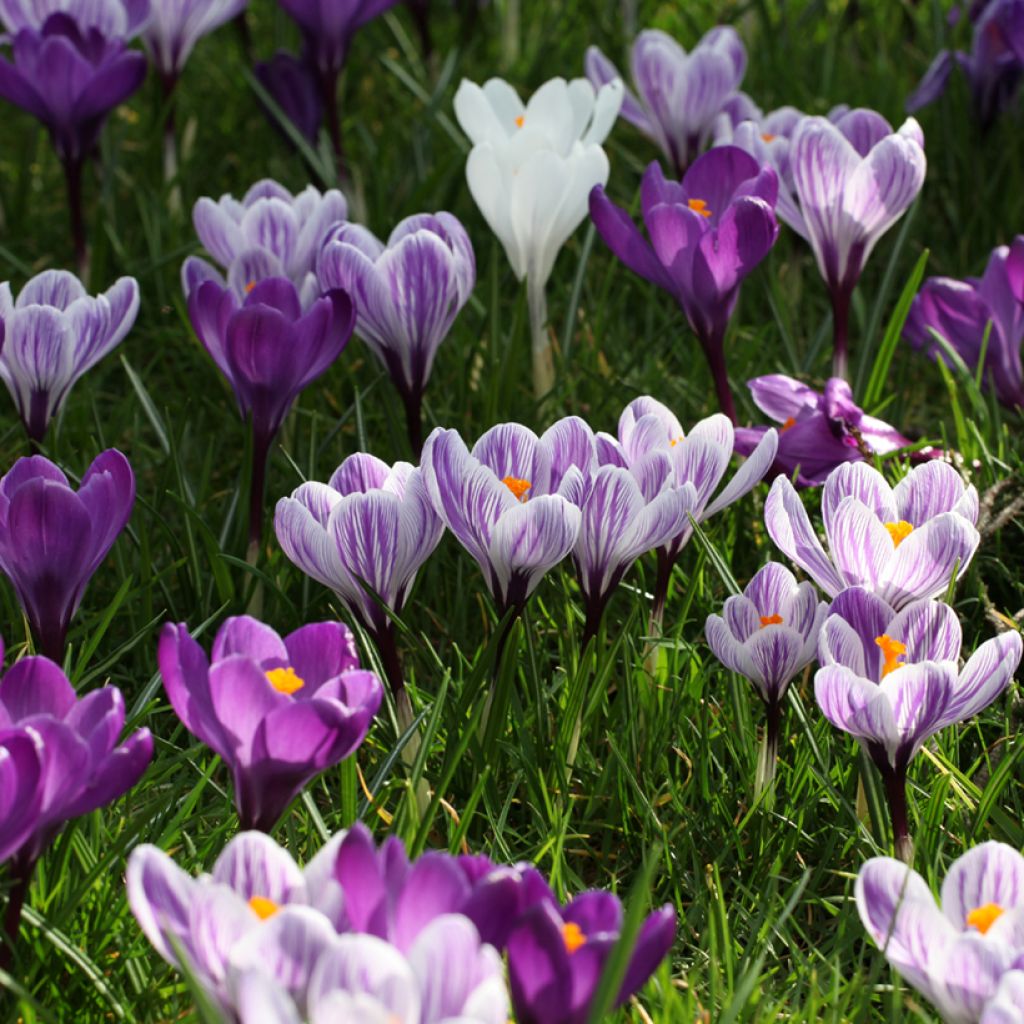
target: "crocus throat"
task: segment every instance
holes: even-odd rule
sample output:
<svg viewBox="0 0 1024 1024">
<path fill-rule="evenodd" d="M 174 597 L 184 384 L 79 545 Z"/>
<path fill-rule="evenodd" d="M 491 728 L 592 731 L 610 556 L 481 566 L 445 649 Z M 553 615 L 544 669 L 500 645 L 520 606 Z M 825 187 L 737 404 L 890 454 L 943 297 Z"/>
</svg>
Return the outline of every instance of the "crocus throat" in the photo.
<svg viewBox="0 0 1024 1024">
<path fill-rule="evenodd" d="M 966 915 L 966 924 L 982 934 L 986 934 L 993 924 L 1006 912 L 999 904 L 990 902 L 972 910 Z"/>
<path fill-rule="evenodd" d="M 773 142 L 777 135 L 770 133 L 762 133 L 761 138 L 766 143 Z"/>
<path fill-rule="evenodd" d="M 796 425 L 796 419 L 792 417 L 788 417 L 785 421 L 781 426 L 779 432 L 784 433 L 789 430 Z"/>
<path fill-rule="evenodd" d="M 889 522 L 884 524 L 892 539 L 894 546 L 898 548 L 901 543 L 913 532 L 914 528 L 912 524 L 904 520 L 896 522 Z"/>
<path fill-rule="evenodd" d="M 293 668 L 289 666 L 270 670 L 266 674 L 267 679 L 275 690 L 290 695 L 303 688 L 305 684 L 304 680 L 298 676 Z"/>
<path fill-rule="evenodd" d="M 569 954 L 573 954 L 587 942 L 586 937 L 579 925 L 573 922 L 563 923 L 562 930 L 563 941 Z"/>
<path fill-rule="evenodd" d="M 245 285 L 244 289 L 246 294 L 250 294 L 255 290 L 256 286 L 256 281 L 250 281 Z"/>
<path fill-rule="evenodd" d="M 701 199 L 689 199 L 687 202 L 688 207 L 703 217 L 708 218 L 712 217 L 712 211 L 708 209 L 706 201 Z"/>
<path fill-rule="evenodd" d="M 277 903 L 268 898 L 256 895 L 250 898 L 248 902 L 250 909 L 262 920 L 266 920 L 276 914 L 280 908 Z"/>
<path fill-rule="evenodd" d="M 762 629 L 770 625 L 782 624 L 784 620 L 782 616 L 777 614 L 772 614 L 765 616 L 760 616 L 760 621 Z"/>
<path fill-rule="evenodd" d="M 906 644 L 892 638 L 887 633 L 875 638 L 876 645 L 883 651 L 883 660 L 882 674 L 883 678 L 893 671 L 902 666 L 901 658 L 906 654 Z"/>
<path fill-rule="evenodd" d="M 524 501 L 526 493 L 532 486 L 530 482 L 526 480 L 512 477 L 502 478 L 502 483 L 511 491 L 517 500 Z"/>
</svg>

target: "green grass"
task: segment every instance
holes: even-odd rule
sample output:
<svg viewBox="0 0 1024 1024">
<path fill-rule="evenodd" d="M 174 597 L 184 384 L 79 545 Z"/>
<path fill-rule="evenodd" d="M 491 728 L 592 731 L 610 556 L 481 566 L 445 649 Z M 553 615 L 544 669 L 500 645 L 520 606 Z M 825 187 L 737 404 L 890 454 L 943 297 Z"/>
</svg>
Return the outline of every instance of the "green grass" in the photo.
<svg viewBox="0 0 1024 1024">
<path fill-rule="evenodd" d="M 411 846 L 483 849 L 499 860 L 535 859 L 562 893 L 603 885 L 625 894 L 648 862 L 652 904 L 670 900 L 679 910 L 678 944 L 628 1017 L 637 1021 L 928 1021 L 934 1018 L 866 940 L 851 899 L 853 875 L 866 857 L 888 851 L 887 822 L 858 814 L 859 753 L 817 713 L 809 675 L 791 689 L 775 803 L 752 803 L 761 709 L 748 684 L 721 669 L 701 639 L 704 619 L 729 593 L 718 563 L 742 583 L 775 553 L 762 526 L 763 487 L 706 526 L 717 559 L 695 541 L 679 561 L 653 675 L 646 670 L 646 598 L 654 564 L 641 562 L 614 599 L 595 650 L 578 650 L 583 612 L 569 571 L 554 571 L 531 602 L 498 688 L 509 715 L 492 725 L 493 742 L 478 742 L 475 725 L 492 670 L 497 625 L 476 568 L 449 536 L 425 568 L 403 622 L 402 646 L 427 748 L 412 777 L 394 752 L 399 729 L 389 707 L 354 760 L 322 776 L 283 820 L 275 834 L 301 861 L 357 818 Z M 127 272 L 139 278 L 145 301 L 136 331 L 77 387 L 46 452 L 76 474 L 109 445 L 126 451 L 137 473 L 139 500 L 129 528 L 95 578 L 71 632 L 68 671 L 80 690 L 111 681 L 124 690 L 132 726 L 147 723 L 157 738 L 154 762 L 141 784 L 115 807 L 72 823 L 40 865 L 12 974 L 0 977 L 12 1021 L 175 1021 L 193 1013 L 184 982 L 149 950 L 124 902 L 124 858 L 139 841 L 158 843 L 193 872 L 208 868 L 236 827 L 225 769 L 180 726 L 163 697 L 154 660 L 159 623 L 186 620 L 207 645 L 222 617 L 242 612 L 257 580 L 263 584 L 263 617 L 281 632 L 339 613 L 329 594 L 290 566 L 268 530 L 256 571 L 244 565 L 244 434 L 227 387 L 190 331 L 177 271 L 196 244 L 188 217 L 171 213 L 160 173 L 161 100 L 153 80 L 107 129 L 101 165 L 86 180 L 92 221 L 94 289 Z M 344 117 L 356 207 L 379 235 L 411 213 L 448 208 L 464 220 L 476 245 L 480 283 L 441 352 L 427 397 L 428 423 L 457 427 L 467 439 L 506 419 L 544 427 L 531 397 L 526 299 L 464 186 L 465 146 L 453 128 L 451 98 L 460 78 L 504 74 L 525 92 L 554 74 L 578 75 L 589 42 L 621 61 L 625 50 L 620 0 L 523 0 L 521 52 L 513 67 L 503 66 L 501 3 L 494 1 L 462 49 L 457 16 L 439 3 L 437 60 L 425 67 L 401 7 L 359 35 L 345 76 Z M 877 247 L 858 293 L 852 322 L 853 374 L 880 412 L 907 432 L 957 447 L 978 490 L 993 495 L 982 548 L 956 595 L 968 650 L 1024 605 L 1021 530 L 1011 504 L 1021 491 L 1020 422 L 959 374 L 947 377 L 905 347 L 885 345 L 886 326 L 925 248 L 928 273 L 979 274 L 990 249 L 1024 222 L 1018 112 L 979 139 L 956 76 L 949 98 L 922 114 L 931 168 L 918 208 Z M 944 13 L 928 0 L 640 3 L 637 25 L 664 27 L 688 45 L 718 20 L 734 22 L 749 47 L 746 88 L 765 109 L 789 102 L 818 113 L 840 102 L 874 107 L 899 121 L 902 101 L 940 44 Z M 688 424 L 709 413 L 712 390 L 695 342 L 670 299 L 625 271 L 584 226 L 561 254 L 547 296 L 560 347 L 557 414 L 577 413 L 608 431 L 629 399 L 650 392 Z M 1024 847 L 1021 703 L 1016 687 L 977 721 L 937 737 L 910 770 L 918 869 L 934 882 L 965 847 L 989 837 Z M 301 189 L 311 172 L 265 121 L 250 90 L 238 41 L 229 27 L 201 45 L 180 84 L 181 188 L 188 206 L 202 194 L 239 193 L 264 175 Z M 399 400 L 367 350 L 356 340 L 331 371 L 303 395 L 273 457 L 269 493 L 276 498 L 305 478 L 324 480 L 346 455 L 364 449 L 390 461 L 408 456 Z M 743 419 L 756 419 L 741 382 L 777 370 L 821 382 L 829 366 L 827 298 L 807 246 L 784 230 L 777 248 L 746 285 L 727 349 Z M 0 127 L 0 276 L 14 280 L 70 260 L 61 178 L 43 131 L 6 107 Z M 623 122 L 610 139 L 611 195 L 635 206 L 640 173 L 656 150 Z M 267 54 L 293 31 L 271 0 L 253 0 L 252 25 L 258 52 Z M 0 623 L 14 657 L 28 636 L 10 587 L 0 586 Z M 0 470 L 28 449 L 7 401 L 0 424 Z M 436 793 L 424 819 L 411 796 L 421 775 Z M 584 719 L 575 767 L 565 769 L 577 706 Z"/>
</svg>

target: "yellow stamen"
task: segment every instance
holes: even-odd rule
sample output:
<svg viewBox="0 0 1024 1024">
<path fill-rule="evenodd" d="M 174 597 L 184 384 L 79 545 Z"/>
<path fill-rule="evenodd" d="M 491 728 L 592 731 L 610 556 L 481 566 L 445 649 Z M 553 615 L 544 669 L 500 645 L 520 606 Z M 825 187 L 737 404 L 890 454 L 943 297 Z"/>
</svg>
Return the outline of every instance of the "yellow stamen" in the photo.
<svg viewBox="0 0 1024 1024">
<path fill-rule="evenodd" d="M 904 664 L 899 660 L 906 654 L 906 644 L 891 638 L 887 633 L 875 638 L 876 645 L 882 650 L 884 658 L 882 672 L 883 678 Z"/>
<path fill-rule="evenodd" d="M 681 435 L 677 438 L 670 440 L 670 447 L 674 447 L 679 444 L 683 442 L 685 436 Z"/>
<path fill-rule="evenodd" d="M 760 621 L 762 629 L 770 625 L 781 624 L 785 621 L 782 616 L 777 614 L 772 614 L 765 616 L 760 616 Z"/>
<path fill-rule="evenodd" d="M 246 284 L 244 289 L 247 294 L 251 294 L 256 287 L 256 281 L 251 281 Z"/>
<path fill-rule="evenodd" d="M 301 689 L 305 684 L 303 679 L 298 676 L 293 668 L 289 666 L 270 670 L 265 675 L 273 688 L 278 691 L 290 695 Z"/>
<path fill-rule="evenodd" d="M 511 477 L 502 478 L 502 483 L 509 488 L 518 501 L 524 501 L 526 492 L 532 487 L 531 483 L 527 480 Z"/>
<path fill-rule="evenodd" d="M 890 522 L 884 524 L 892 539 L 895 548 L 897 547 L 913 532 L 914 528 L 912 524 L 904 520 L 896 522 Z"/>
<path fill-rule="evenodd" d="M 974 928 L 982 934 L 986 934 L 991 927 L 1006 911 L 998 904 L 991 902 L 972 910 L 967 914 L 966 921 L 967 925 Z"/>
<path fill-rule="evenodd" d="M 771 133 L 763 133 L 761 136 L 762 140 L 766 143 L 772 142 L 776 137 L 776 135 Z"/>
<path fill-rule="evenodd" d="M 525 115 L 518 115 L 515 119 L 515 124 L 517 128 L 522 128 L 525 122 Z"/>
<path fill-rule="evenodd" d="M 709 208 L 708 210 L 706 201 L 701 199 L 689 199 L 687 204 L 690 209 L 696 212 L 703 217 L 708 218 L 712 217 L 712 212 Z"/>
<path fill-rule="evenodd" d="M 278 904 L 272 900 L 268 898 L 260 896 L 252 896 L 248 902 L 250 907 L 257 916 L 262 920 L 266 920 L 278 912 L 279 908 Z"/>
<path fill-rule="evenodd" d="M 796 419 L 792 417 L 788 417 L 785 421 L 780 428 L 780 433 L 783 433 L 789 430 L 796 425 Z"/>
<path fill-rule="evenodd" d="M 562 925 L 562 935 L 568 953 L 572 954 L 585 945 L 587 940 L 585 935 L 579 925 L 573 922 L 569 922 Z"/>
</svg>

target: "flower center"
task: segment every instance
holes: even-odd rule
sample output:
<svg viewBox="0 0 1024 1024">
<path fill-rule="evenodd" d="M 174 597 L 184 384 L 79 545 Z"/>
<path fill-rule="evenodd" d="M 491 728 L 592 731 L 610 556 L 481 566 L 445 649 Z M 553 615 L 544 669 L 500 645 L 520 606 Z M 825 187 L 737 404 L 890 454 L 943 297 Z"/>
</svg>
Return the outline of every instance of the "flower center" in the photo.
<svg viewBox="0 0 1024 1024">
<path fill-rule="evenodd" d="M 777 135 L 770 133 L 762 133 L 761 138 L 766 143 L 773 142 Z"/>
<path fill-rule="evenodd" d="M 525 115 L 518 115 L 515 119 L 515 124 L 518 129 L 524 126 L 525 120 Z"/>
<path fill-rule="evenodd" d="M 781 426 L 779 432 L 784 433 L 789 430 L 796 425 L 797 422 L 795 418 L 789 416 Z"/>
<path fill-rule="evenodd" d="M 509 476 L 502 479 L 502 483 L 511 491 L 517 500 L 524 501 L 526 493 L 532 486 L 529 481 Z"/>
<path fill-rule="evenodd" d="M 900 659 L 906 654 L 906 644 L 892 638 L 887 633 L 875 638 L 875 643 L 882 651 L 884 660 L 882 670 L 882 678 L 903 665 Z"/>
<path fill-rule="evenodd" d="M 974 928 L 982 934 L 986 934 L 993 924 L 1006 912 L 999 904 L 991 902 L 972 910 L 967 914 L 966 921 L 967 925 Z"/>
<path fill-rule="evenodd" d="M 914 528 L 912 524 L 904 520 L 896 522 L 890 522 L 883 524 L 893 540 L 894 547 L 898 548 L 901 543 L 913 532 Z"/>
<path fill-rule="evenodd" d="M 562 934 L 566 949 L 570 955 L 574 953 L 585 944 L 587 940 L 585 935 L 579 925 L 573 922 L 569 922 L 562 925 Z"/>
<path fill-rule="evenodd" d="M 247 294 L 251 294 L 255 290 L 256 286 L 256 281 L 250 281 L 245 285 L 244 290 Z"/>
<path fill-rule="evenodd" d="M 262 920 L 266 920 L 276 914 L 280 908 L 277 903 L 268 898 L 256 895 L 250 898 L 248 902 L 250 909 Z"/>
<path fill-rule="evenodd" d="M 674 447 L 683 442 L 685 438 L 682 434 L 678 437 L 670 440 L 670 447 Z"/>
<path fill-rule="evenodd" d="M 708 218 L 712 217 L 712 211 L 708 209 L 706 201 L 701 199 L 689 199 L 687 202 L 688 207 L 703 217 Z"/>
<path fill-rule="evenodd" d="M 760 616 L 760 621 L 762 629 L 770 625 L 782 624 L 784 620 L 782 616 L 777 614 L 772 614 L 765 616 Z"/>
<path fill-rule="evenodd" d="M 292 667 L 288 666 L 270 670 L 266 674 L 267 679 L 275 690 L 290 695 L 304 687 L 305 681 L 297 675 Z"/>
</svg>

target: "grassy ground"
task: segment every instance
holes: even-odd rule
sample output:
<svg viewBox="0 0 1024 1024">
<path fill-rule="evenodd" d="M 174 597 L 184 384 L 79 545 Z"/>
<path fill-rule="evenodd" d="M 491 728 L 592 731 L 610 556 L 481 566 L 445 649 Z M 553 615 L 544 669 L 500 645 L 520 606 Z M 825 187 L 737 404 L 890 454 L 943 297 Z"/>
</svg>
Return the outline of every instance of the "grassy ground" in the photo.
<svg viewBox="0 0 1024 1024">
<path fill-rule="evenodd" d="M 851 899 L 853 877 L 864 858 L 888 849 L 886 821 L 858 813 L 859 754 L 816 713 L 809 677 L 792 689 L 775 804 L 751 804 L 761 707 L 746 684 L 720 668 L 702 641 L 703 620 L 729 592 L 707 545 L 693 541 L 676 572 L 655 674 L 645 670 L 646 598 L 654 566 L 642 563 L 613 601 L 597 659 L 580 660 L 581 607 L 569 572 L 553 572 L 531 603 L 499 690 L 510 702 L 507 724 L 488 745 L 476 742 L 470 710 L 491 670 L 495 625 L 476 568 L 449 537 L 426 566 L 407 614 L 403 642 L 414 700 L 429 738 L 421 772 L 442 798 L 419 820 L 407 772 L 392 755 L 398 728 L 384 712 L 355 760 L 325 775 L 281 823 L 276 837 L 306 860 L 331 832 L 362 818 L 381 836 L 390 828 L 412 845 L 488 850 L 496 859 L 535 859 L 565 892 L 599 884 L 626 892 L 646 862 L 653 872 L 652 901 L 676 904 L 681 922 L 673 956 L 627 1015 L 657 1021 L 925 1021 L 933 1019 L 866 941 Z M 208 866 L 236 827 L 223 767 L 176 723 L 155 673 L 157 624 L 182 620 L 210 635 L 220 618 L 243 610 L 256 580 L 263 584 L 264 618 L 282 632 L 337 613 L 327 593 L 289 565 L 269 532 L 255 573 L 244 565 L 244 434 L 226 386 L 188 329 L 177 278 L 180 263 L 196 246 L 188 217 L 171 213 L 160 174 L 161 99 L 153 80 L 108 128 L 101 165 L 88 181 L 94 240 L 93 286 L 127 272 L 140 278 L 145 302 L 136 331 L 77 388 L 47 451 L 76 474 L 111 444 L 128 453 L 140 482 L 132 524 L 96 577 L 72 631 L 68 670 L 79 689 L 112 681 L 124 690 L 133 724 L 147 723 L 158 737 L 155 762 L 141 785 L 115 808 L 73 823 L 40 866 L 12 975 L 3 978 L 11 1020 L 158 1021 L 187 1018 L 190 1004 L 180 982 L 140 937 L 122 894 L 125 855 L 139 841 L 157 842 L 193 871 Z M 589 42 L 621 60 L 626 46 L 619 0 L 523 0 L 521 52 L 509 68 L 496 5 L 482 11 L 476 33 L 460 48 L 458 17 L 439 2 L 437 59 L 425 67 L 402 8 L 359 36 L 345 80 L 344 120 L 358 206 L 379 235 L 410 213 L 447 208 L 465 220 L 478 251 L 479 285 L 438 359 L 427 416 L 472 438 L 499 420 L 541 426 L 530 392 L 525 297 L 464 187 L 465 147 L 452 125 L 451 96 L 462 75 L 480 81 L 500 71 L 525 90 L 556 74 L 579 75 Z M 840 102 L 877 107 L 892 120 L 940 42 L 945 16 L 938 3 L 887 0 L 690 0 L 686 4 L 640 2 L 637 25 L 666 28 L 687 45 L 718 20 L 735 23 L 749 47 L 747 89 L 766 109 L 788 102 L 819 113 Z M 668 298 L 625 272 L 584 228 L 560 256 L 548 295 L 561 355 L 558 413 L 580 413 L 597 429 L 613 430 L 621 407 L 638 393 L 658 396 L 687 424 L 712 411 L 710 381 L 681 317 Z M 979 139 L 958 80 L 949 98 L 922 116 L 931 168 L 919 207 L 878 246 L 859 293 L 853 323 L 854 379 L 866 382 L 900 291 L 925 247 L 929 273 L 979 274 L 989 250 L 1024 224 L 1017 113 Z M 911 769 L 919 870 L 934 881 L 965 847 L 990 836 L 1024 847 L 1021 703 L 1016 687 L 977 722 L 939 737 Z M 249 88 L 239 42 L 230 28 L 201 45 L 181 85 L 182 189 L 187 205 L 203 194 L 239 193 L 263 175 L 300 189 L 311 173 L 266 123 Z M 273 458 L 270 495 L 286 494 L 303 478 L 325 479 L 346 454 L 366 449 L 390 461 L 408 456 L 398 398 L 358 341 L 303 398 Z M 741 382 L 754 375 L 783 370 L 821 381 L 829 362 L 826 296 L 807 247 L 785 230 L 776 250 L 746 286 L 728 349 L 743 418 L 754 417 Z M 947 388 L 935 366 L 899 348 L 876 409 L 908 432 L 957 446 L 981 492 L 1009 479 L 991 505 L 995 517 L 1020 488 L 1020 422 L 959 380 Z M 28 118 L 5 109 L 0 125 L 0 275 L 13 280 L 70 261 L 60 177 L 45 136 Z M 992 615 L 1022 608 L 1020 526 L 1012 520 L 991 531 L 958 594 L 968 648 L 994 631 Z M 709 524 L 707 541 L 741 583 L 774 554 L 761 523 L 762 489 Z M 612 195 L 635 203 L 640 172 L 656 151 L 622 122 L 610 140 Z M 270 0 L 253 0 L 252 30 L 261 55 L 292 33 Z M 20 428 L 5 401 L 0 422 L 0 469 L 27 451 Z M 0 622 L 10 649 L 27 640 L 12 591 L 0 586 Z M 575 770 L 564 770 L 577 702 L 586 710 Z"/>
</svg>

